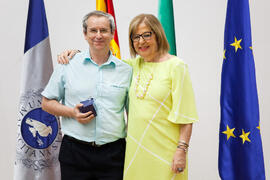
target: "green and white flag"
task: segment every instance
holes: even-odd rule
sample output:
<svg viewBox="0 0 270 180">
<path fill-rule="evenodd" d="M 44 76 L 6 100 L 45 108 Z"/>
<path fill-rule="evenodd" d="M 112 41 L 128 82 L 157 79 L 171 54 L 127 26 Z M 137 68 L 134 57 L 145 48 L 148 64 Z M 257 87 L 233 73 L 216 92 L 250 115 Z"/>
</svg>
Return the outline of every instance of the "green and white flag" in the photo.
<svg viewBox="0 0 270 180">
<path fill-rule="evenodd" d="M 171 0 L 159 0 L 158 15 L 158 17 L 163 27 L 167 38 L 170 46 L 170 50 L 169 53 L 173 55 L 176 55 L 176 48 L 175 37 L 174 18 L 173 5 L 173 1 Z"/>
</svg>

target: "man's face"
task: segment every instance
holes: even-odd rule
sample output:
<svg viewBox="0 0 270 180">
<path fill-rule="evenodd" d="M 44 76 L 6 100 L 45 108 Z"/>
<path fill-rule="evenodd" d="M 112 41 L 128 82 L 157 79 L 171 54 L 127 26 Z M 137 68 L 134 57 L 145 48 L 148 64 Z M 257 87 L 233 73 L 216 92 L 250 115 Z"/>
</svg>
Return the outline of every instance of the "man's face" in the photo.
<svg viewBox="0 0 270 180">
<path fill-rule="evenodd" d="M 109 20 L 105 17 L 101 17 L 93 16 L 87 19 L 87 29 L 86 33 L 84 33 L 85 38 L 87 41 L 89 45 L 91 50 L 97 51 L 104 50 L 108 50 L 109 52 L 110 42 L 113 38 L 114 34 L 111 31 Z"/>
</svg>

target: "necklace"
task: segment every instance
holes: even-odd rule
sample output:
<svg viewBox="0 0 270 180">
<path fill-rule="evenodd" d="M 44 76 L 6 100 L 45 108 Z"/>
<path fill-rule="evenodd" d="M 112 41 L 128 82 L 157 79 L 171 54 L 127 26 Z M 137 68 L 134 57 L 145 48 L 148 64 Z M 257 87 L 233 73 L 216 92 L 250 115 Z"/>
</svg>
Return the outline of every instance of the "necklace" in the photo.
<svg viewBox="0 0 270 180">
<path fill-rule="evenodd" d="M 136 78 L 135 87 L 135 93 L 137 98 L 140 99 L 144 99 L 145 96 L 148 90 L 150 84 L 153 78 L 153 74 L 152 72 L 149 76 L 148 82 L 147 80 L 145 87 L 143 88 L 143 92 L 140 94 L 138 94 L 138 88 L 140 80 L 140 72 L 141 72 L 140 70 Z"/>
</svg>

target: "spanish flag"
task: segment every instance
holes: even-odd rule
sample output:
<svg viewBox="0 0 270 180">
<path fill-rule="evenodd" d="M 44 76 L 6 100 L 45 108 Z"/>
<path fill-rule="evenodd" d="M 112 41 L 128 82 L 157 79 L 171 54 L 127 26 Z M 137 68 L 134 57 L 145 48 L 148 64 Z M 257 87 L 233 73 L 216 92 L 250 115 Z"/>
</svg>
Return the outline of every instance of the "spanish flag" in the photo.
<svg viewBox="0 0 270 180">
<path fill-rule="evenodd" d="M 114 17 L 115 24 L 115 28 L 114 39 L 113 38 L 110 44 L 111 47 L 110 48 L 113 55 L 120 59 L 121 58 L 120 53 L 119 41 L 118 40 L 117 29 L 115 17 L 113 4 L 112 0 L 96 0 L 96 10 L 97 10 L 109 13 L 110 14 Z"/>
</svg>

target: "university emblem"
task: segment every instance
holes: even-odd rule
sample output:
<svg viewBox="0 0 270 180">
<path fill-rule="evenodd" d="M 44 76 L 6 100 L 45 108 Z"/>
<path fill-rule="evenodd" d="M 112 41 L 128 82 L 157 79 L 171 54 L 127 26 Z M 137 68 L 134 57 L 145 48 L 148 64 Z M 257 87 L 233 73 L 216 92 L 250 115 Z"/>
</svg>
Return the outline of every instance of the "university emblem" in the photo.
<svg viewBox="0 0 270 180">
<path fill-rule="evenodd" d="M 17 147 L 17 159 L 16 163 L 22 163 L 25 167 L 40 171 L 46 168 L 51 168 L 58 163 L 58 155 L 62 137 L 60 129 L 59 121 L 57 117 L 46 112 L 41 109 L 41 95 L 42 89 L 36 91 L 31 90 L 27 92 L 21 96 L 18 126 L 20 126 L 17 139 L 18 146 Z"/>
</svg>

